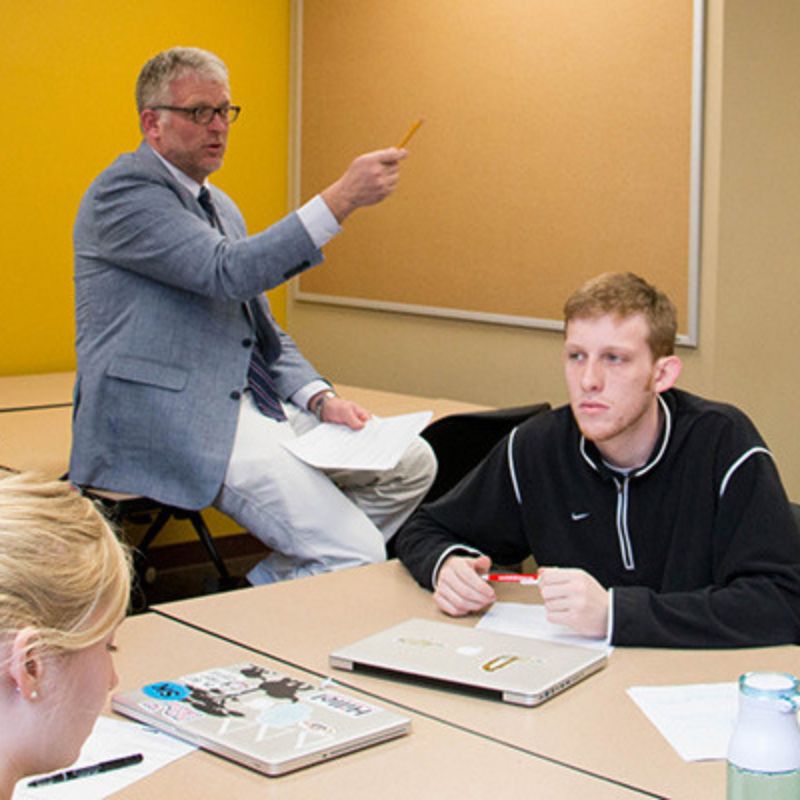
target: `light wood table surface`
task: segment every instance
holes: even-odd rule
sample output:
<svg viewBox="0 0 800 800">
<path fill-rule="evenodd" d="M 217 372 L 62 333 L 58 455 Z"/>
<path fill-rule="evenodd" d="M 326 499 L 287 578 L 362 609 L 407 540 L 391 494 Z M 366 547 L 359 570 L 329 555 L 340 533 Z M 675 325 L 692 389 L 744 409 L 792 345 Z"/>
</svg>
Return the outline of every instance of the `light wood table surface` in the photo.
<svg viewBox="0 0 800 800">
<path fill-rule="evenodd" d="M 0 376 L 0 413 L 8 411 L 37 407 L 57 405 L 67 405 L 72 403 L 72 394 L 75 372 L 65 372 L 47 373 L 27 375 Z"/>
<path fill-rule="evenodd" d="M 0 413 L 0 466 L 21 471 L 32 470 L 50 478 L 59 478 L 67 471 L 71 444 L 71 422 L 72 406 L 42 408 Z"/>
<path fill-rule="evenodd" d="M 71 395 L 74 373 L 66 372 L 29 376 L 0 377 L 0 466 L 22 471 L 33 470 L 47 477 L 58 478 L 67 472 L 71 442 Z M 337 385 L 337 389 L 345 396 L 358 402 L 374 413 L 385 416 L 432 410 L 436 419 L 450 414 L 486 410 L 483 406 L 442 398 L 430 398 L 351 386 Z"/>
<path fill-rule="evenodd" d="M 735 681 L 741 673 L 750 670 L 800 671 L 799 647 L 762 648 L 720 651 L 616 648 L 606 668 L 539 707 L 529 709 L 459 693 L 363 674 L 330 669 L 328 652 L 412 617 L 443 620 L 463 625 L 475 625 L 476 618 L 454 620 L 437 612 L 429 592 L 420 589 L 398 561 L 159 606 L 157 611 L 339 680 L 512 745 L 659 795 L 690 800 L 724 796 L 725 766 L 723 762 L 685 763 L 625 693 L 632 686 Z M 499 600 L 522 602 L 539 600 L 538 590 L 532 587 L 500 586 Z"/>
<path fill-rule="evenodd" d="M 0 376 L 0 413 L 50 406 L 71 405 L 75 371 L 23 375 Z M 430 410 L 434 412 L 434 419 L 448 414 L 487 410 L 485 406 L 444 398 L 434 398 L 347 385 L 337 383 L 335 389 L 342 395 L 359 403 L 375 413 L 384 416 Z"/>
<path fill-rule="evenodd" d="M 433 411 L 432 421 L 451 414 L 468 413 L 489 410 L 489 407 L 446 398 L 434 398 L 345 385 L 337 383 L 335 387 L 339 394 L 358 403 L 373 413 L 382 416 L 388 416 L 428 410 Z"/>
<path fill-rule="evenodd" d="M 517 751 L 404 709 L 396 709 L 412 718 L 411 734 L 334 760 L 276 778 L 267 777 L 203 751 L 192 752 L 114 796 L 122 798 L 163 798 L 184 797 L 193 800 L 268 798 L 272 800 L 376 800 L 407 800 L 411 798 L 467 799 L 517 795 L 523 787 L 535 787 L 535 797 L 544 799 L 589 798 L 608 800 L 642 797 L 639 793 Z M 132 689 L 157 680 L 173 678 L 195 671 L 250 660 L 307 680 L 308 674 L 151 613 L 126 619 L 115 638 L 119 649 L 115 659 L 120 678 L 119 690 Z M 107 707 L 105 714 L 115 716 Z M 377 702 L 361 695 L 368 702 Z"/>
</svg>

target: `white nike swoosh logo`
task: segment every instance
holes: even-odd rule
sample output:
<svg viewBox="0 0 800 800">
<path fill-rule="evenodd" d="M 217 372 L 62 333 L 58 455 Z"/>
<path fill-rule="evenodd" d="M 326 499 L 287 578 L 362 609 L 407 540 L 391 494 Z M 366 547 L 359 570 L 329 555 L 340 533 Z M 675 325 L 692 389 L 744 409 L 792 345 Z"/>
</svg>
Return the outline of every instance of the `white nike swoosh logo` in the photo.
<svg viewBox="0 0 800 800">
<path fill-rule="evenodd" d="M 574 521 L 580 521 L 589 517 L 589 512 L 571 512 L 571 519 Z"/>
</svg>

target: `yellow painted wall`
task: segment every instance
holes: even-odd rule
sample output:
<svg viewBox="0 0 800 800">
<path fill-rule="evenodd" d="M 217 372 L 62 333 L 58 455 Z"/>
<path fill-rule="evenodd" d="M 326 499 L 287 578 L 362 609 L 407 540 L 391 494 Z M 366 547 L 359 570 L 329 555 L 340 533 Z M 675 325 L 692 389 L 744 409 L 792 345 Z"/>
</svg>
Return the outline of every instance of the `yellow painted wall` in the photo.
<svg viewBox="0 0 800 800">
<path fill-rule="evenodd" d="M 3 76 L 5 120 L 0 149 L 0 169 L 3 190 L 0 194 L 2 289 L 0 293 L 0 375 L 75 369 L 71 233 L 78 202 L 91 180 L 121 152 L 135 149 L 140 139 L 134 101 L 134 83 L 140 67 L 152 54 L 172 45 L 195 45 L 217 52 L 230 67 L 233 98 L 244 110 L 232 131 L 226 164 L 212 179 L 234 197 L 253 232 L 284 215 L 287 203 L 288 73 L 289 65 L 289 0 L 89 0 L 0 0 L 0 72 Z M 280 289 L 271 297 L 279 321 L 285 317 L 285 291 Z"/>
<path fill-rule="evenodd" d="M 289 0 L 63 0 L 0 0 L 0 72 L 3 76 L 5 120 L 0 155 L 2 189 L 0 195 L 2 290 L 0 297 L 0 375 L 70 370 L 75 368 L 71 238 L 73 221 L 81 196 L 93 178 L 121 152 L 136 149 L 140 139 L 134 99 L 134 82 L 143 63 L 156 52 L 174 45 L 199 46 L 216 52 L 230 67 L 233 100 L 244 108 L 232 130 L 225 166 L 211 178 L 236 200 L 252 232 L 285 215 L 287 203 Z M 214 532 L 236 532 L 236 524 L 219 514 L 208 512 L 207 519 Z M 174 524 L 159 539 L 159 544 L 193 537 L 184 523 Z M 285 289 L 270 294 L 276 317 L 283 322 L 286 312 Z"/>
</svg>

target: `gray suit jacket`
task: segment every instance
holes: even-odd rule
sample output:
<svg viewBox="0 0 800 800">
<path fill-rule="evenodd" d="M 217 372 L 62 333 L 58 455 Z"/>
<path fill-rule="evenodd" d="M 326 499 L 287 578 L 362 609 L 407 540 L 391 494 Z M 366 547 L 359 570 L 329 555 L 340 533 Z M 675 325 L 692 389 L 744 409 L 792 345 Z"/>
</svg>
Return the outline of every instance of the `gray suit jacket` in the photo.
<svg viewBox="0 0 800 800">
<path fill-rule="evenodd" d="M 271 316 L 264 292 L 323 259 L 295 214 L 291 214 L 263 232 L 247 238 L 243 218 L 233 202 L 220 190 L 211 186 L 212 197 L 226 235 L 211 227 L 195 197 L 178 183 L 145 143 L 134 153 L 122 155 L 94 181 L 81 202 L 74 230 L 76 312 L 78 368 L 75 390 L 70 478 L 75 483 L 148 496 L 163 502 L 194 510 L 211 504 L 221 487 L 234 439 L 241 391 L 245 388 L 252 346 L 258 346 L 242 302 L 257 297 L 261 313 L 256 319 L 262 347 L 280 396 L 286 398 L 318 375 Z"/>
</svg>

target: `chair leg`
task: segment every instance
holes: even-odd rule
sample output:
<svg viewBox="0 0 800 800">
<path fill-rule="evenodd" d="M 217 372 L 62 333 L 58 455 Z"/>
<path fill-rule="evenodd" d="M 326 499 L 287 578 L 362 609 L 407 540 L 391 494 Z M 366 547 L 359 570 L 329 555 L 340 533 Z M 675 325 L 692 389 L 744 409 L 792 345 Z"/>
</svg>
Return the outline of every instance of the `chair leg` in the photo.
<svg viewBox="0 0 800 800">
<path fill-rule="evenodd" d="M 166 507 L 159 510 L 157 517 L 150 526 L 136 549 L 144 556 L 152 543 L 161 531 L 173 514 L 171 509 Z"/>
<path fill-rule="evenodd" d="M 196 512 L 190 512 L 186 515 L 193 526 L 198 536 L 215 566 L 221 579 L 225 581 L 230 581 L 230 575 L 224 562 L 220 556 L 214 543 L 211 535 L 200 513 Z"/>
</svg>

